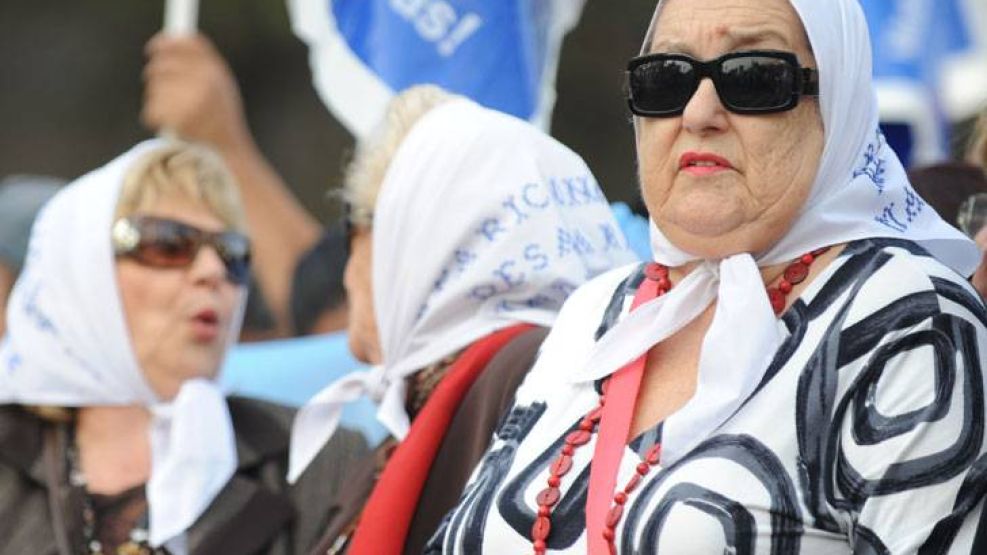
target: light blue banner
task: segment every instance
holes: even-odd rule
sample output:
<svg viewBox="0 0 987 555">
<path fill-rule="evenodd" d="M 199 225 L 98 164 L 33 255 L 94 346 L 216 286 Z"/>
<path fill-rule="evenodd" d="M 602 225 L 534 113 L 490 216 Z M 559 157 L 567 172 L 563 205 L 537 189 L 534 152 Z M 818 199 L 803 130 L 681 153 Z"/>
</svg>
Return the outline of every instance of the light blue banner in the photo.
<svg viewBox="0 0 987 555">
<path fill-rule="evenodd" d="M 236 345 L 228 355 L 223 368 L 220 381 L 226 391 L 232 394 L 298 407 L 332 382 L 352 371 L 365 370 L 364 366 L 353 358 L 349 351 L 345 332 L 323 335 Z M 341 420 L 344 425 L 360 430 L 374 443 L 387 433 L 375 420 L 376 408 L 369 399 L 362 399 L 348 405 L 344 410 Z"/>
</svg>

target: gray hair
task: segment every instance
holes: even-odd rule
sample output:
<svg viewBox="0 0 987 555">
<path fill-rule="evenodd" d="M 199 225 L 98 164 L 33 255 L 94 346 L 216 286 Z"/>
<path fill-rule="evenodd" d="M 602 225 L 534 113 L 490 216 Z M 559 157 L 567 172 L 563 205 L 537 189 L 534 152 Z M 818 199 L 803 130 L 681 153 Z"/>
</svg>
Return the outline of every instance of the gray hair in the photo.
<svg viewBox="0 0 987 555">
<path fill-rule="evenodd" d="M 375 206 L 382 183 L 393 158 L 405 138 L 416 123 L 431 110 L 458 97 L 435 85 L 419 85 L 407 89 L 392 99 L 383 118 L 369 137 L 358 143 L 353 159 L 346 168 L 341 196 L 349 208 L 349 218 L 354 225 L 371 228 Z"/>
<path fill-rule="evenodd" d="M 974 130 L 967 155 L 969 161 L 981 167 L 987 173 L 987 107 L 981 113 Z"/>
</svg>

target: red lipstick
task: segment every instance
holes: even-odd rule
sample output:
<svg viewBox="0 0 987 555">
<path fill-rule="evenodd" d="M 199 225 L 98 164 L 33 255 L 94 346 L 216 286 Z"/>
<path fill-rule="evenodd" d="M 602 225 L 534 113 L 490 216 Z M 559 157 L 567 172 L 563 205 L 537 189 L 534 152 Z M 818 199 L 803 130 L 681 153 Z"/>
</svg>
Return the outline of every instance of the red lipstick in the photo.
<svg viewBox="0 0 987 555">
<path fill-rule="evenodd" d="M 734 169 L 730 162 L 724 158 L 711 153 L 691 152 L 683 153 L 679 160 L 679 170 L 694 176 L 703 176 L 715 174 L 724 171 Z"/>
</svg>

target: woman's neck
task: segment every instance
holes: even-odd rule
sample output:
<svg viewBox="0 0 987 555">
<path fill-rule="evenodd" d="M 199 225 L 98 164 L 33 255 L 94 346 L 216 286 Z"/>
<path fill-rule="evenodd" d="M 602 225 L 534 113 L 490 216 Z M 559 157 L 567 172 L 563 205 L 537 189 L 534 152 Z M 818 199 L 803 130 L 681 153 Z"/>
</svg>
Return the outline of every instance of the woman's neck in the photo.
<svg viewBox="0 0 987 555">
<path fill-rule="evenodd" d="M 149 436 L 150 412 L 142 406 L 93 406 L 80 408 L 77 415 L 75 433 L 80 469 L 86 480 L 87 489 L 90 493 L 105 494 L 115 494 L 145 483 L 149 477 L 151 466 L 151 453 Z"/>
</svg>

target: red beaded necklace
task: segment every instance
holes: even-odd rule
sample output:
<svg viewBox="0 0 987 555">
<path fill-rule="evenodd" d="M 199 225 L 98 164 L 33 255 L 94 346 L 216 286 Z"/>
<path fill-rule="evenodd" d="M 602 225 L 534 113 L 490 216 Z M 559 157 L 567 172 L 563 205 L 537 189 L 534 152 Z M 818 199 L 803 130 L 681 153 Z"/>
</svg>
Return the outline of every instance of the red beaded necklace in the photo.
<svg viewBox="0 0 987 555">
<path fill-rule="evenodd" d="M 561 498 L 560 481 L 572 468 L 575 451 L 590 441 L 601 420 L 610 381 L 609 376 L 602 384 L 598 405 L 581 419 L 578 428 L 566 435 L 559 457 L 550 465 L 547 486 L 537 495 L 538 513 L 530 533 L 535 555 L 543 555 L 547 549 L 547 540 L 551 531 L 551 511 Z M 661 444 L 657 443 L 647 451 L 638 465 L 635 473 L 623 488 L 613 495 L 613 503 L 607 514 L 603 534 L 611 554 L 616 555 L 615 531 L 623 515 L 625 503 L 644 478 L 660 460 Z M 803 255 L 787 267 L 777 285 L 766 287 L 769 300 L 776 315 L 781 315 L 786 305 L 787 296 L 795 286 L 803 282 L 808 275 L 810 267 L 817 257 L 829 250 L 828 246 Z M 655 298 L 667 293 L 672 287 L 667 266 L 656 263 L 648 263 L 644 269 L 645 279 L 655 282 L 656 288 Z"/>
</svg>

